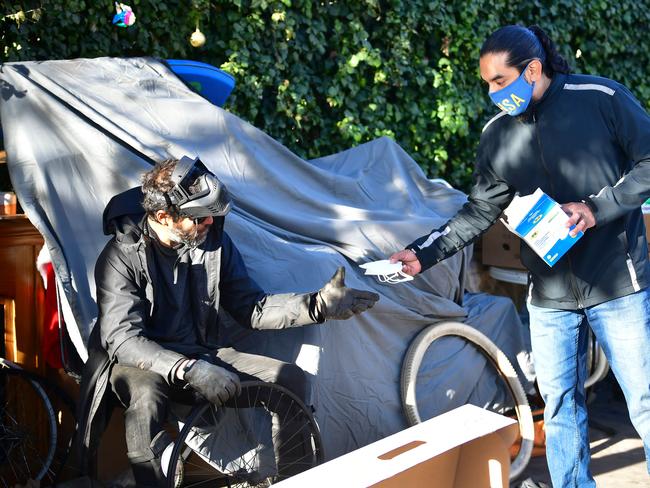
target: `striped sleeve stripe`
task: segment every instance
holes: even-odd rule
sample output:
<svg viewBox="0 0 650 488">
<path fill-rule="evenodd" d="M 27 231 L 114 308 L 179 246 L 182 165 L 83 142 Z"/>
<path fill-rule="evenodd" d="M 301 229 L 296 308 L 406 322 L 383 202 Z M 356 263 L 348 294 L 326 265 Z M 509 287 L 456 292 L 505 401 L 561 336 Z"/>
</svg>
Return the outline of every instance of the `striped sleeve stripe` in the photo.
<svg viewBox="0 0 650 488">
<path fill-rule="evenodd" d="M 436 240 L 441 237 L 445 236 L 450 233 L 451 229 L 447 226 L 442 232 L 435 231 L 430 234 L 426 241 L 421 244 L 417 247 L 421 250 L 426 248 L 430 246 Z"/>
<path fill-rule="evenodd" d="M 595 90 L 600 91 L 609 95 L 612 96 L 615 94 L 615 90 L 606 86 L 597 84 L 570 84 L 566 83 L 563 88 L 567 90 L 577 90 L 575 91 L 584 90 Z"/>
<path fill-rule="evenodd" d="M 503 111 L 496 115 L 486 123 L 482 130 L 483 133 L 490 125 L 501 117 L 507 114 L 507 112 Z"/>
<path fill-rule="evenodd" d="M 603 187 L 598 193 L 594 195 L 595 194 L 590 195 L 590 198 L 596 198 L 600 197 L 605 190 L 611 187 Z M 624 176 L 620 178 L 617 182 L 612 188 L 615 188 L 621 184 L 625 181 L 625 174 Z"/>
</svg>

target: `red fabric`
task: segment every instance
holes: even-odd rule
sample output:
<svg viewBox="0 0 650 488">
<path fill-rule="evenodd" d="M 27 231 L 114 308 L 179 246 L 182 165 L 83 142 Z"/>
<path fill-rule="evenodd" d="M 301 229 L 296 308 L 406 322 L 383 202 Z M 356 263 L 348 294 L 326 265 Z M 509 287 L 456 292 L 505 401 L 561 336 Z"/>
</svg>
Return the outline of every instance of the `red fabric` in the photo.
<svg viewBox="0 0 650 488">
<path fill-rule="evenodd" d="M 59 338 L 59 323 L 57 307 L 55 276 L 52 263 L 44 263 L 47 287 L 45 290 L 44 309 L 44 325 L 42 335 L 42 349 L 45 362 L 50 367 L 58 369 L 63 367 L 60 353 Z"/>
</svg>

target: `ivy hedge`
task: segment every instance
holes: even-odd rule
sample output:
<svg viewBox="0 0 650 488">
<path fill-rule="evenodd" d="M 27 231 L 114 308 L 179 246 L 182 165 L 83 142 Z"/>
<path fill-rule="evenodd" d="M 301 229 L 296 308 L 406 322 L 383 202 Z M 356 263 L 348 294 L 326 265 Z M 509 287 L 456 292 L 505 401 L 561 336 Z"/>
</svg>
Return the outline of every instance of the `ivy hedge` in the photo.
<svg viewBox="0 0 650 488">
<path fill-rule="evenodd" d="M 136 15 L 136 24 L 126 29 L 111 24 L 113 1 L 55 0 L 25 2 L 5 1 L 0 24 L 0 61 L 35 60 L 106 56 L 149 56 L 193 59 L 214 64 L 234 75 L 238 85 L 225 107 L 274 137 L 306 159 L 330 154 L 384 135 L 394 138 L 430 176 L 442 177 L 461 188 L 468 189 L 475 151 L 482 125 L 495 113 L 478 73 L 478 50 L 486 36 L 503 24 L 542 25 L 577 72 L 598 74 L 619 80 L 628 86 L 647 108 L 650 104 L 650 83 L 646 74 L 650 61 L 647 27 L 650 23 L 650 6 L 648 0 L 542 0 L 516 1 L 494 0 L 355 0 L 343 1 L 273 0 L 127 0 Z M 197 24 L 208 40 L 200 49 L 190 46 L 189 39 Z"/>
</svg>

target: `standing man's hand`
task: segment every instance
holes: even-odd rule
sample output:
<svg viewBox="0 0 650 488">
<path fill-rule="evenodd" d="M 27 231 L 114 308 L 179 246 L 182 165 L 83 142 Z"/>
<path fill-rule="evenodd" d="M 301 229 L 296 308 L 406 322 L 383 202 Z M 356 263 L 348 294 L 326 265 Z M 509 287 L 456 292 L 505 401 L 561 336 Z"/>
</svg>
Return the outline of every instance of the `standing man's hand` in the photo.
<svg viewBox="0 0 650 488">
<path fill-rule="evenodd" d="M 415 253 L 412 250 L 406 249 L 395 253 L 390 256 L 390 262 L 393 263 L 400 261 L 402 262 L 402 272 L 411 276 L 414 276 L 421 272 L 422 268 L 421 264 L 418 259 Z"/>
<path fill-rule="evenodd" d="M 241 392 L 239 377 L 235 374 L 223 368 L 210 363 L 204 360 L 198 360 L 185 370 L 184 379 L 188 384 L 209 401 L 217 406 L 221 406 L 228 400 Z"/>
<path fill-rule="evenodd" d="M 571 237 L 575 237 L 580 232 L 584 232 L 588 229 L 595 226 L 596 222 L 595 217 L 591 209 L 587 204 L 579 202 L 572 202 L 561 205 L 561 207 L 569 217 L 566 226 L 568 227 L 575 226 L 570 233 Z"/>
<path fill-rule="evenodd" d="M 316 311 L 323 320 L 333 319 L 336 320 L 344 320 L 363 312 L 372 307 L 379 299 L 379 295 L 372 292 L 345 287 L 345 267 L 339 267 L 333 276 L 316 295 Z"/>
</svg>

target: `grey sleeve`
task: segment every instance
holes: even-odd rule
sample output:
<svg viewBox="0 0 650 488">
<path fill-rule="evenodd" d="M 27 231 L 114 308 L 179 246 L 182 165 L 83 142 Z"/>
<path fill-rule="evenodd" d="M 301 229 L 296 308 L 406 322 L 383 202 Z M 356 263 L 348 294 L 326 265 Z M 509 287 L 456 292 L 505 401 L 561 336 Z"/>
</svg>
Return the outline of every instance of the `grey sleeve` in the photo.
<svg viewBox="0 0 650 488">
<path fill-rule="evenodd" d="M 258 302 L 255 307 L 251 319 L 251 327 L 257 329 L 282 329 L 307 325 L 315 323 L 322 323 L 323 319 L 317 316 L 314 305 L 314 293 L 296 294 L 291 293 L 283 294 L 267 295 Z"/>
<path fill-rule="evenodd" d="M 155 372 L 169 380 L 169 375 L 176 363 L 186 357 L 173 351 L 166 349 L 154 341 L 148 339 L 144 333 L 144 329 L 149 313 L 149 303 L 145 295 L 145 287 L 138 284 L 134 270 L 127 257 L 109 243 L 98 259 L 95 269 L 95 276 L 99 314 L 99 324 L 102 343 L 112 359 L 116 359 L 121 364 Z"/>
<path fill-rule="evenodd" d="M 612 96 L 612 105 L 610 125 L 623 152 L 631 160 L 631 166 L 616 184 L 602 188 L 597 194 L 590 195 L 586 200 L 594 213 L 597 226 L 604 225 L 641 206 L 650 196 L 650 118 L 641 105 L 627 89 L 621 85 Z"/>
<path fill-rule="evenodd" d="M 315 316 L 313 293 L 297 294 L 293 293 L 270 295 L 265 293 L 257 283 L 249 276 L 242 258 L 238 250 L 225 232 L 222 244 L 222 260 L 220 290 L 222 294 L 221 303 L 240 325 L 247 328 L 272 330 L 301 326 L 323 321 Z"/>
</svg>

